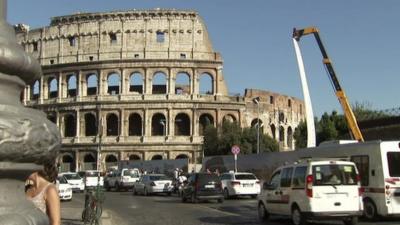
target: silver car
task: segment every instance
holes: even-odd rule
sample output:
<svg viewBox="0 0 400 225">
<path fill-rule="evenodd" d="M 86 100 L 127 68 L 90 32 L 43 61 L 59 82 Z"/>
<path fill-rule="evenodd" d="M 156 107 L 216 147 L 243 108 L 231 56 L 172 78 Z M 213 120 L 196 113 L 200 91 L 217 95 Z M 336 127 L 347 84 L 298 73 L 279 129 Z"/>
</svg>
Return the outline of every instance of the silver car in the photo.
<svg viewBox="0 0 400 225">
<path fill-rule="evenodd" d="M 133 194 L 135 195 L 140 193 L 146 196 L 150 194 L 157 193 L 165 193 L 170 196 L 172 191 L 172 179 L 163 174 L 144 174 L 138 181 L 134 183 L 133 190 Z"/>
</svg>

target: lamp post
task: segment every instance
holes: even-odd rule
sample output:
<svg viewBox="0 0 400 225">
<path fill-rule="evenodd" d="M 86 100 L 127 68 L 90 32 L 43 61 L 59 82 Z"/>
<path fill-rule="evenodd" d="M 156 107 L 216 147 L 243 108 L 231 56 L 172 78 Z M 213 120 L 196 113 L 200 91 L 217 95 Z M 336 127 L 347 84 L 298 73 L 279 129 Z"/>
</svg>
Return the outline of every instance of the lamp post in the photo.
<svg viewBox="0 0 400 225">
<path fill-rule="evenodd" d="M 259 105 L 260 101 L 260 97 L 255 97 L 254 99 L 253 97 L 253 101 L 257 106 L 257 154 L 259 154 L 260 150 L 260 121 L 259 117 L 260 107 Z"/>
<path fill-rule="evenodd" d="M 166 126 L 166 122 L 165 119 L 161 119 L 160 122 L 160 123 L 163 127 L 163 136 L 167 136 Z M 166 158 L 165 153 L 165 148 L 164 143 L 165 139 L 164 138 L 163 145 L 163 159 L 164 159 Z"/>
</svg>

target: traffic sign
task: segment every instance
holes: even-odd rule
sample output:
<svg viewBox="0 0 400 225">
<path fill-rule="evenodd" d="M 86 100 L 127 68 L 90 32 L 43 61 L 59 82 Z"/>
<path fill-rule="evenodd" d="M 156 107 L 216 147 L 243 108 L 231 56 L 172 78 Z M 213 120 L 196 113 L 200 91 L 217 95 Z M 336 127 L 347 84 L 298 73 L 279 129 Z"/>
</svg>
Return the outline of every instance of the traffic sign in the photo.
<svg viewBox="0 0 400 225">
<path fill-rule="evenodd" d="M 233 145 L 231 149 L 231 152 L 235 155 L 236 155 L 240 153 L 240 149 L 238 145 Z"/>
</svg>

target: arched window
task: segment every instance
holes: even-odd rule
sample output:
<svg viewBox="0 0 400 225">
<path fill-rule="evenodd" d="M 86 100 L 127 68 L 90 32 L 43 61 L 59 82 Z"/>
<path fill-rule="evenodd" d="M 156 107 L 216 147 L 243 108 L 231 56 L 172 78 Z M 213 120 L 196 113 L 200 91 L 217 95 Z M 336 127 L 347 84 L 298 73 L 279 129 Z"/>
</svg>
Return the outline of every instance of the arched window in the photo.
<svg viewBox="0 0 400 225">
<path fill-rule="evenodd" d="M 120 83 L 121 83 L 120 79 L 120 75 L 116 73 L 110 73 L 107 80 L 108 90 L 107 88 L 107 93 L 111 95 L 118 95 L 120 92 Z"/>
<path fill-rule="evenodd" d="M 163 159 L 162 155 L 155 155 L 150 159 L 153 160 L 162 160 Z"/>
<path fill-rule="evenodd" d="M 287 132 L 287 146 L 290 148 L 294 147 L 292 146 L 293 138 L 293 132 L 291 127 L 288 127 Z"/>
<path fill-rule="evenodd" d="M 141 73 L 136 72 L 132 74 L 131 73 L 130 80 L 130 86 L 129 91 L 132 92 L 136 92 L 140 94 L 143 94 L 143 77 Z"/>
<path fill-rule="evenodd" d="M 225 121 L 233 123 L 234 122 L 236 122 L 236 118 L 232 115 L 231 114 L 227 114 L 227 116 L 226 114 L 223 118 L 224 123 Z"/>
<path fill-rule="evenodd" d="M 140 115 L 136 113 L 134 113 L 129 116 L 129 136 L 142 136 L 142 119 Z"/>
<path fill-rule="evenodd" d="M 58 97 L 58 82 L 56 78 L 54 77 L 50 78 L 49 77 L 48 84 L 48 91 L 49 89 L 48 95 L 49 100 L 50 98 L 54 98 Z"/>
<path fill-rule="evenodd" d="M 185 154 L 180 154 L 175 158 L 178 159 L 186 159 L 189 157 Z"/>
<path fill-rule="evenodd" d="M 65 172 L 74 171 L 75 169 L 75 165 L 74 160 L 72 156 L 68 154 L 64 154 L 61 159 L 60 172 Z"/>
<path fill-rule="evenodd" d="M 152 118 L 152 136 L 166 136 L 167 134 L 167 123 L 166 119 L 164 115 L 160 113 L 156 113 Z"/>
<path fill-rule="evenodd" d="M 271 124 L 270 128 L 271 126 L 271 132 L 272 138 L 276 140 L 276 128 L 274 124 Z"/>
<path fill-rule="evenodd" d="M 96 158 L 91 154 L 89 153 L 85 155 L 83 160 L 84 164 L 83 166 L 83 170 L 95 170 L 96 168 Z"/>
<path fill-rule="evenodd" d="M 31 99 L 33 100 L 37 100 L 39 98 L 40 92 L 40 81 L 38 80 L 36 80 L 32 86 L 31 89 Z"/>
<path fill-rule="evenodd" d="M 202 114 L 199 118 L 199 133 L 200 135 L 204 135 L 204 132 L 207 126 L 212 125 L 210 126 L 214 126 L 214 121 L 213 117 L 209 114 Z"/>
<path fill-rule="evenodd" d="M 279 140 L 280 142 L 284 142 L 285 132 L 284 133 L 284 129 L 281 125 L 279 128 Z"/>
<path fill-rule="evenodd" d="M 199 89 L 200 94 L 210 95 L 214 94 L 213 85 L 213 79 L 211 75 L 207 73 L 202 73 L 200 77 L 200 91 Z"/>
<path fill-rule="evenodd" d="M 69 97 L 73 97 L 77 95 L 77 82 L 76 75 L 74 74 L 72 74 L 67 76 L 67 96 Z"/>
<path fill-rule="evenodd" d="M 176 77 L 175 88 L 175 94 L 180 95 L 186 94 L 190 94 L 190 78 L 189 74 L 183 72 L 179 72 Z"/>
<path fill-rule="evenodd" d="M 85 136 L 96 136 L 97 134 L 97 123 L 96 118 L 92 113 L 89 113 L 85 114 Z"/>
<path fill-rule="evenodd" d="M 133 154 L 129 156 L 129 160 L 132 161 L 141 160 L 141 158 L 137 155 Z"/>
<path fill-rule="evenodd" d="M 74 115 L 69 114 L 64 117 L 64 136 L 67 137 L 72 137 L 76 136 L 76 120 Z"/>
<path fill-rule="evenodd" d="M 179 113 L 175 118 L 175 136 L 190 136 L 190 119 L 188 115 L 183 113 Z"/>
<path fill-rule="evenodd" d="M 167 93 L 166 76 L 163 72 L 156 72 L 153 77 L 152 94 L 165 94 Z"/>
<path fill-rule="evenodd" d="M 117 157 L 111 154 L 109 155 L 107 155 L 105 159 L 106 168 L 108 169 L 108 168 L 117 166 L 118 165 L 118 161 Z"/>
<path fill-rule="evenodd" d="M 87 94 L 88 96 L 93 95 L 97 95 L 98 83 L 98 79 L 96 74 L 90 74 L 88 75 L 87 76 Z"/>
<path fill-rule="evenodd" d="M 116 114 L 112 113 L 110 114 L 108 114 L 106 119 L 107 121 L 107 136 L 118 136 L 119 134 L 119 125 L 118 116 Z"/>
<path fill-rule="evenodd" d="M 258 129 L 258 126 L 260 130 L 259 131 L 262 135 L 263 131 L 263 121 L 260 119 L 259 121 L 256 117 L 256 119 L 253 119 L 251 123 L 251 127 L 257 129 Z"/>
</svg>

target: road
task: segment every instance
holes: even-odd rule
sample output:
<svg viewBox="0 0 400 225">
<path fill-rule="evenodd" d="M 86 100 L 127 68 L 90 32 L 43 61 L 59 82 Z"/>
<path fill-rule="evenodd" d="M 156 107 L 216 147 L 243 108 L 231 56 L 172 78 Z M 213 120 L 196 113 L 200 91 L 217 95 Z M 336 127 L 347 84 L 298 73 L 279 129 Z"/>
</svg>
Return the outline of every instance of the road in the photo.
<svg viewBox="0 0 400 225">
<path fill-rule="evenodd" d="M 258 221 L 256 205 L 256 200 L 248 198 L 243 198 L 227 200 L 222 203 L 210 202 L 204 202 L 196 204 L 188 203 L 182 203 L 180 198 L 176 196 L 165 196 L 161 195 L 147 196 L 133 196 L 131 192 L 106 192 L 106 200 L 104 204 L 104 209 L 111 210 L 124 220 L 129 225 L 155 225 L 159 224 L 166 225 L 221 225 L 225 224 L 244 225 L 263 224 Z M 70 202 L 62 202 L 62 211 L 76 207 L 82 207 L 84 199 L 83 194 L 74 194 L 74 199 Z M 373 222 L 360 221 L 360 225 L 396 225 L 400 224 L 400 218 L 396 219 L 385 219 L 385 221 Z M 281 217 L 274 217 L 267 223 L 273 225 L 291 225 L 290 219 Z M 316 222 L 314 221 L 310 224 L 319 225 L 338 225 L 344 224 L 339 221 L 334 221 Z"/>
</svg>

